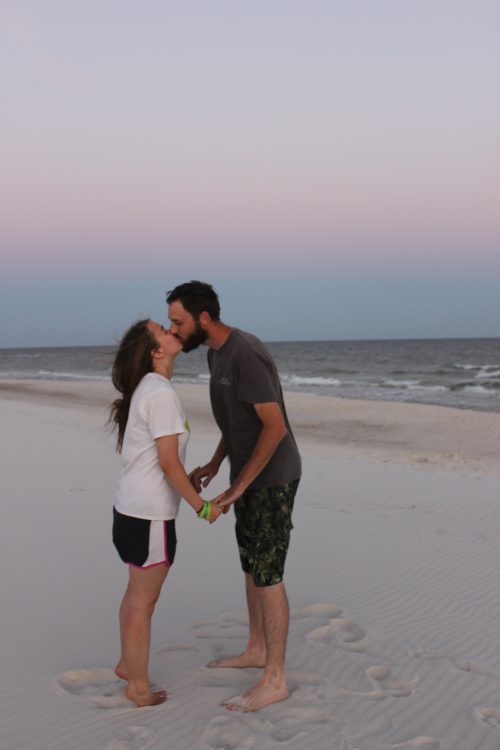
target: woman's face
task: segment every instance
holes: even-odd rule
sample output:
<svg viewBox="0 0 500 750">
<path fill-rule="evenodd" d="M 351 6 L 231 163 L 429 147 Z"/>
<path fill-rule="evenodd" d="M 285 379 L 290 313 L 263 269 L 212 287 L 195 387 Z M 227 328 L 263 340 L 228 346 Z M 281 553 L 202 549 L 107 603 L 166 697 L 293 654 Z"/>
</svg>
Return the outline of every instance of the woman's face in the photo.
<svg viewBox="0 0 500 750">
<path fill-rule="evenodd" d="M 149 321 L 147 325 L 148 329 L 153 335 L 158 344 L 159 348 L 167 355 L 170 357 L 175 357 L 182 349 L 182 344 L 169 330 L 164 328 L 164 326 L 154 321 Z"/>
</svg>

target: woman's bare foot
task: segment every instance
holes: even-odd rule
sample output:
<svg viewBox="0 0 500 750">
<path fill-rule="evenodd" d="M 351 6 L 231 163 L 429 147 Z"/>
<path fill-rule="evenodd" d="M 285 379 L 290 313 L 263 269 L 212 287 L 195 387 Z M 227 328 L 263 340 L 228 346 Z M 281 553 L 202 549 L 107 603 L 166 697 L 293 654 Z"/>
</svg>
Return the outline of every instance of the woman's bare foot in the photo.
<svg viewBox="0 0 500 750">
<path fill-rule="evenodd" d="M 231 657 L 210 661 L 206 667 L 213 668 L 221 667 L 226 668 L 248 668 L 252 667 L 261 668 L 265 668 L 266 656 L 265 652 L 249 651 L 247 650 L 241 654 Z"/>
<path fill-rule="evenodd" d="M 124 666 L 122 666 L 121 661 L 115 668 L 115 674 L 121 679 L 125 681 L 128 681 L 128 675 Z"/>
<path fill-rule="evenodd" d="M 155 706 L 160 705 L 167 700 L 167 694 L 165 690 L 160 690 L 141 692 L 134 691 L 129 685 L 124 691 L 127 698 L 135 703 L 140 707 Z"/>
</svg>

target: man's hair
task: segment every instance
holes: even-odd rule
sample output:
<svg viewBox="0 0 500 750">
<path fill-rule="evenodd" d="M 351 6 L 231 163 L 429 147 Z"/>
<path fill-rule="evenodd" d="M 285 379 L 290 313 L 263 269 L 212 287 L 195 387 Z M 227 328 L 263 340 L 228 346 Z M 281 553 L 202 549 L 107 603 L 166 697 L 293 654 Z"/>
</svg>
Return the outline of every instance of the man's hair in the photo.
<svg viewBox="0 0 500 750">
<path fill-rule="evenodd" d="M 180 301 L 183 307 L 197 320 L 202 312 L 207 312 L 213 321 L 220 321 L 220 306 L 217 294 L 210 284 L 194 280 L 176 286 L 173 290 L 167 292 L 166 302 L 169 304 L 175 301 Z"/>
</svg>

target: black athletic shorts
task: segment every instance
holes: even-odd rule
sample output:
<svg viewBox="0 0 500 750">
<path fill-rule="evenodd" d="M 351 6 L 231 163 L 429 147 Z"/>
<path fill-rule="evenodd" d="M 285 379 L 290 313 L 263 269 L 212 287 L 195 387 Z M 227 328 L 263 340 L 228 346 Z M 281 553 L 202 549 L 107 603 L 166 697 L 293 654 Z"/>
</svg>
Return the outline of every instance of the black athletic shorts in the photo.
<svg viewBox="0 0 500 750">
<path fill-rule="evenodd" d="M 123 562 L 137 567 L 146 568 L 162 564 L 169 566 L 173 564 L 175 556 L 177 540 L 175 526 L 175 520 L 150 520 L 133 517 L 121 514 L 113 507 L 113 541 L 119 555 Z"/>
</svg>

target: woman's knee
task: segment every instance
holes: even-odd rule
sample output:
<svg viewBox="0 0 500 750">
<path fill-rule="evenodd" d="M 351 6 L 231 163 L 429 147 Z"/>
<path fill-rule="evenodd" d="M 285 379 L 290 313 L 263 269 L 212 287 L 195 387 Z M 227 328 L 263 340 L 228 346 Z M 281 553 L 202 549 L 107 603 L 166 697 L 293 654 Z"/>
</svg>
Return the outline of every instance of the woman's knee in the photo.
<svg viewBox="0 0 500 750">
<path fill-rule="evenodd" d="M 159 597 L 157 596 L 153 598 L 149 597 L 144 597 L 140 596 L 130 596 L 129 598 L 128 605 L 130 610 L 138 614 L 142 614 L 148 616 L 152 616 L 157 602 Z"/>
</svg>

